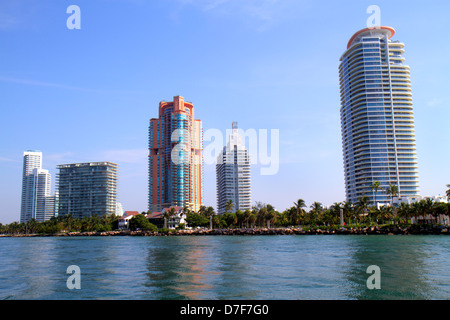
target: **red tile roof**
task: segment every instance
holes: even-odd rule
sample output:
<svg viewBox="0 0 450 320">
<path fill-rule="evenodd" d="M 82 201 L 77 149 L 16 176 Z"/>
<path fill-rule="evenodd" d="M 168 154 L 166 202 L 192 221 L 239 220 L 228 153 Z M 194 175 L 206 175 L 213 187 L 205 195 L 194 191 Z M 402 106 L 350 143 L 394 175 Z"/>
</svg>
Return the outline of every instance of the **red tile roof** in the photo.
<svg viewBox="0 0 450 320">
<path fill-rule="evenodd" d="M 126 216 L 133 215 L 133 216 L 141 214 L 137 211 L 125 211 L 124 216 Z"/>
<path fill-rule="evenodd" d="M 149 214 L 148 213 L 147 218 L 153 219 L 156 219 L 163 218 L 162 213 L 160 212 L 153 212 Z"/>
</svg>

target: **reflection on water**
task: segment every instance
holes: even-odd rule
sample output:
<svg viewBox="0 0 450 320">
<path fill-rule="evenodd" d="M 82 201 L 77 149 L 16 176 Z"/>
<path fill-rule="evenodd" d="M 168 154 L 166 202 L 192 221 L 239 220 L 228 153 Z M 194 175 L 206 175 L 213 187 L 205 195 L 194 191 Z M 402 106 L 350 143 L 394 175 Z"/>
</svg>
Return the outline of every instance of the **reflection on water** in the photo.
<svg viewBox="0 0 450 320">
<path fill-rule="evenodd" d="M 186 237 L 24 238 L 0 238 L 0 299 L 173 299 L 246 299 L 250 300 L 271 299 L 446 299 L 450 298 L 449 238 L 441 236 L 336 236 L 220 236 Z M 65 284 L 69 275 L 65 272 L 69 265 L 78 265 L 81 270 L 81 290 L 69 290 Z M 381 290 L 369 290 L 365 283 L 370 275 L 365 271 L 370 264 L 381 267 Z"/>
<path fill-rule="evenodd" d="M 446 238 L 419 236 L 368 236 L 366 237 L 354 237 L 354 247 L 357 248 L 351 257 L 354 261 L 351 268 L 346 273 L 351 289 L 348 293 L 348 299 L 388 299 L 392 300 L 403 299 L 449 299 L 450 269 L 443 260 L 438 265 L 434 262 L 437 255 L 441 257 L 445 254 L 449 257 L 448 247 L 439 246 L 432 250 L 432 245 L 441 242 L 448 242 Z M 365 273 L 369 265 L 376 265 L 380 267 L 381 273 L 381 290 L 371 290 L 367 288 L 366 281 L 370 274 Z M 436 286 L 436 280 L 445 278 L 447 282 L 445 286 L 440 285 Z M 438 274 L 430 275 L 431 270 L 438 270 Z"/>
<path fill-rule="evenodd" d="M 152 294 L 151 299 L 204 299 L 202 292 L 212 289 L 212 287 L 209 283 L 209 277 L 217 274 L 217 272 L 209 271 L 212 252 L 211 247 L 201 242 L 199 238 L 193 238 L 188 241 L 184 238 L 172 237 L 157 240 L 155 245 L 151 245 L 148 249 L 148 280 L 146 286 L 152 290 Z"/>
</svg>

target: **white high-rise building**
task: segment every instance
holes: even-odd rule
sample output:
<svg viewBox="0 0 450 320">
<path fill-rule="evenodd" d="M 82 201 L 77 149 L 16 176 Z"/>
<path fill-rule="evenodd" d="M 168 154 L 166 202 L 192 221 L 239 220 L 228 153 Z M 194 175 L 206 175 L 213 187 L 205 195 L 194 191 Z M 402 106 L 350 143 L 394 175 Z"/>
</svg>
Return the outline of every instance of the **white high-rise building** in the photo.
<svg viewBox="0 0 450 320">
<path fill-rule="evenodd" d="M 50 196 L 51 180 L 51 176 L 48 170 L 42 169 L 42 153 L 39 151 L 25 151 L 23 157 L 23 170 L 22 189 L 21 210 L 20 221 L 25 223 L 33 219 L 39 222 L 46 221 L 46 197 Z"/>
<path fill-rule="evenodd" d="M 51 218 L 49 216 L 46 220 L 46 216 L 47 210 L 45 206 L 49 204 L 48 201 L 50 196 L 51 184 L 51 176 L 48 170 L 42 169 L 34 169 L 32 174 L 34 181 L 33 185 L 34 195 L 34 210 L 32 218 L 39 222 L 43 222 Z"/>
<path fill-rule="evenodd" d="M 346 50 L 340 59 L 341 115 L 342 138 L 346 191 L 347 200 L 355 203 L 364 196 L 369 197 L 372 203 L 390 201 L 385 191 L 390 185 L 397 185 L 399 197 L 410 197 L 419 195 L 419 180 L 410 74 L 410 68 L 405 63 L 403 43 L 391 40 L 395 33 L 394 29 L 390 27 L 361 29 L 351 37 Z M 382 190 L 376 191 L 371 187 L 374 182 L 379 182 Z"/>
<path fill-rule="evenodd" d="M 217 195 L 218 214 L 224 214 L 226 211 L 226 205 L 231 199 L 233 207 L 233 212 L 239 210 L 243 211 L 251 208 L 251 188 L 250 159 L 249 154 L 242 141 L 242 136 L 239 131 L 237 122 L 233 122 L 232 129 L 227 145 L 223 149 L 217 160 L 216 169 Z"/>
</svg>

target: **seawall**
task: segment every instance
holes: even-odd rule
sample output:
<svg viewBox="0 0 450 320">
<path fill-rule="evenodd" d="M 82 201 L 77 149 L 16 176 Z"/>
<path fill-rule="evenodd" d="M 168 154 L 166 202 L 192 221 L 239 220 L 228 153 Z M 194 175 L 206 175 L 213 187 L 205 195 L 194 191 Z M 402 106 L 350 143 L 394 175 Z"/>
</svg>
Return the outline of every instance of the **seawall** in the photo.
<svg viewBox="0 0 450 320">
<path fill-rule="evenodd" d="M 174 230 L 162 232 L 120 230 L 116 231 L 94 232 L 69 232 L 54 234 L 32 234 L 26 235 L 22 234 L 14 235 L 0 235 L 0 237 L 44 237 L 48 236 L 59 237 L 114 236 L 209 236 L 224 236 L 228 235 L 235 236 L 268 235 L 450 235 L 450 231 L 448 226 L 442 226 L 418 225 L 406 226 L 390 225 L 388 226 L 378 226 L 355 228 L 348 228 L 340 227 L 332 228 L 328 227 L 324 228 L 317 227 L 313 228 L 303 228 L 299 227 L 285 228 L 247 228 L 225 229 L 206 229 L 184 230 Z"/>
</svg>

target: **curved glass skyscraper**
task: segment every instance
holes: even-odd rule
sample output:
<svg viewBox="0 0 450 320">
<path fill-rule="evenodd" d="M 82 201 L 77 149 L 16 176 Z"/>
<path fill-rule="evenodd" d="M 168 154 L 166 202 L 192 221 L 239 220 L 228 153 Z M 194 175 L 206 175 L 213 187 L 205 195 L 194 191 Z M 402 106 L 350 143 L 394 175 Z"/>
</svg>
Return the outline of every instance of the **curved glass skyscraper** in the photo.
<svg viewBox="0 0 450 320">
<path fill-rule="evenodd" d="M 404 197 L 415 196 L 419 194 L 418 170 L 410 76 L 410 67 L 404 64 L 404 44 L 391 39 L 396 31 L 390 27 L 380 27 L 371 29 L 363 29 L 354 34 L 348 43 L 347 49 L 342 56 L 339 68 L 341 93 L 341 122 L 344 168 L 347 200 L 355 203 L 363 196 L 369 197 L 372 202 L 388 202 L 390 198 L 384 191 L 391 185 L 398 186 L 398 195 Z M 370 187 L 377 180 L 382 188 L 376 192 Z"/>
</svg>

